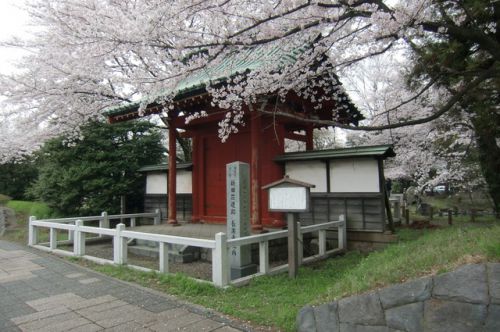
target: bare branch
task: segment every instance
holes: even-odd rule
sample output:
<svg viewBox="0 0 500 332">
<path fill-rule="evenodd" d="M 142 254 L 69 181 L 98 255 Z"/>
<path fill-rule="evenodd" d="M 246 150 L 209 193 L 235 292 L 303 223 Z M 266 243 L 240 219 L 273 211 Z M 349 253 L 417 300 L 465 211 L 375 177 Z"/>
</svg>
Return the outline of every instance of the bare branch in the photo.
<svg viewBox="0 0 500 332">
<path fill-rule="evenodd" d="M 349 130 L 362 131 L 378 131 L 422 124 L 435 120 L 452 109 L 463 97 L 472 92 L 472 90 L 478 87 L 481 83 L 498 74 L 493 68 L 491 71 L 486 71 L 472 81 L 467 83 L 459 89 L 457 91 L 446 103 L 435 112 L 429 116 L 418 119 L 408 120 L 387 125 L 373 126 L 358 126 L 356 127 L 339 123 L 338 121 L 322 120 L 311 119 L 291 113 L 279 111 L 260 111 L 263 113 L 276 116 L 276 115 L 303 121 L 303 122 L 335 127 Z"/>
</svg>

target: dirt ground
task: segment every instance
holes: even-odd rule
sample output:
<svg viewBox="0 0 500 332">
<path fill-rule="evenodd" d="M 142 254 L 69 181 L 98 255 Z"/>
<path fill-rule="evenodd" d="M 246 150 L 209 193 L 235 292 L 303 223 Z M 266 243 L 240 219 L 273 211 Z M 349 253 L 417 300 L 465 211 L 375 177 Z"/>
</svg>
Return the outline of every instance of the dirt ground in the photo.
<svg viewBox="0 0 500 332">
<path fill-rule="evenodd" d="M 170 262 L 169 267 L 170 273 L 182 273 L 193 278 L 212 281 L 212 266 L 210 262 L 197 261 L 190 263 L 178 263 Z M 113 259 L 113 247 L 111 242 L 107 243 L 87 244 L 86 249 L 86 254 L 88 255 L 111 260 Z M 139 266 L 151 269 L 158 270 L 159 262 L 158 258 L 139 256 L 129 252 L 128 255 L 128 264 Z"/>
</svg>

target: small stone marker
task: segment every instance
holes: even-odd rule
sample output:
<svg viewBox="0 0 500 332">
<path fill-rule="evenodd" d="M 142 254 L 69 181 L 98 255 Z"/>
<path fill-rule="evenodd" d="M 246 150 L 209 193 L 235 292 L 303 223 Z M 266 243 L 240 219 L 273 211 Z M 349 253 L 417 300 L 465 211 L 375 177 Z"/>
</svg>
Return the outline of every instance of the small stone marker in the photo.
<svg viewBox="0 0 500 332">
<path fill-rule="evenodd" d="M 250 218 L 250 180 L 249 165 L 242 162 L 234 162 L 226 165 L 227 211 L 227 231 L 229 239 L 234 239 L 251 235 Z M 240 278 L 257 272 L 257 266 L 251 263 L 251 248 L 249 244 L 241 247 L 230 247 L 231 279 Z"/>
</svg>

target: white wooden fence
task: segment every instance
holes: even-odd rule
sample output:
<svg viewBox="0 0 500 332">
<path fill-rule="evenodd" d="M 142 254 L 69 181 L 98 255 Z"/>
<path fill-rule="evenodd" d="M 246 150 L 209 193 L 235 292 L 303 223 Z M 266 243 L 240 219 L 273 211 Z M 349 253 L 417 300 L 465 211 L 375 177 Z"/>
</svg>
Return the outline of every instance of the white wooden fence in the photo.
<svg viewBox="0 0 500 332">
<path fill-rule="evenodd" d="M 113 229 L 107 228 L 110 219 L 141 218 L 159 218 L 158 213 L 147 214 L 121 215 L 73 218 L 38 220 L 34 217 L 30 217 L 29 226 L 29 246 L 42 250 L 62 255 L 80 257 L 101 264 L 114 264 L 118 265 L 127 264 L 127 245 L 130 239 L 137 239 L 151 241 L 158 243 L 159 251 L 159 272 L 167 274 L 169 270 L 168 249 L 168 244 L 175 244 L 206 248 L 212 250 L 212 283 L 220 288 L 231 284 L 237 285 L 247 282 L 250 278 L 261 275 L 283 272 L 288 269 L 288 264 L 270 268 L 269 261 L 269 241 L 287 237 L 289 231 L 285 230 L 228 240 L 225 233 L 217 233 L 214 240 L 201 239 L 139 232 L 135 231 L 127 231 L 125 224 L 120 223 Z M 305 263 L 325 258 L 346 249 L 346 223 L 342 214 L 337 221 L 303 227 L 299 227 L 299 265 Z M 230 280 L 230 271 L 229 254 L 230 248 L 250 244 L 259 243 L 259 270 L 256 274 L 235 280 Z M 95 234 L 99 236 L 109 236 L 113 238 L 113 261 L 86 255 L 85 250 L 87 239 L 86 234 Z M 318 232 L 318 238 L 319 254 L 303 258 L 302 237 L 304 233 Z M 336 227 L 338 231 L 338 248 L 327 251 L 326 238 L 326 231 Z M 49 239 L 48 246 L 39 244 L 39 228 L 49 229 Z M 58 231 L 65 231 L 71 234 L 69 241 L 57 241 L 57 235 Z M 59 244 L 64 244 L 69 242 L 73 244 L 73 251 L 57 249 Z M 100 221 L 100 227 L 85 226 L 84 221 Z M 132 265 L 127 265 L 134 269 L 152 271 L 149 269 Z"/>
</svg>

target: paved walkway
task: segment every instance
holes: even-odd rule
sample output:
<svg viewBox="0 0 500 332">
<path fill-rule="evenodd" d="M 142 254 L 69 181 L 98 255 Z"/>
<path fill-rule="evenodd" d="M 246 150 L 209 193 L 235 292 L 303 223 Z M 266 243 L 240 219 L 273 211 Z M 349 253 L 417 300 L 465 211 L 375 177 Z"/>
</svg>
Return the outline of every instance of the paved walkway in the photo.
<svg viewBox="0 0 500 332">
<path fill-rule="evenodd" d="M 91 271 L 53 256 L 33 251 L 26 247 L 0 240 L 0 332 L 21 331 L 53 332 L 62 331 L 121 331 L 208 331 L 227 332 L 248 331 L 248 328 L 205 309 L 181 302 L 173 298 L 148 289 L 126 283 Z"/>
</svg>

